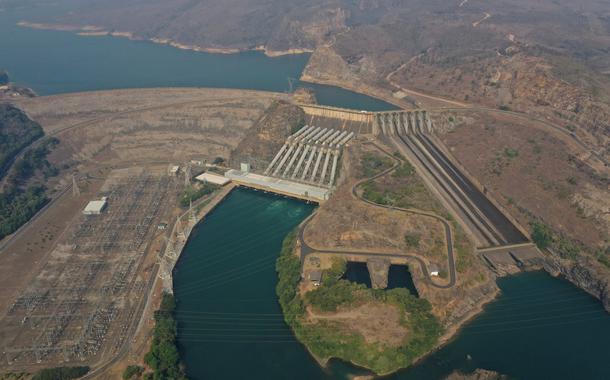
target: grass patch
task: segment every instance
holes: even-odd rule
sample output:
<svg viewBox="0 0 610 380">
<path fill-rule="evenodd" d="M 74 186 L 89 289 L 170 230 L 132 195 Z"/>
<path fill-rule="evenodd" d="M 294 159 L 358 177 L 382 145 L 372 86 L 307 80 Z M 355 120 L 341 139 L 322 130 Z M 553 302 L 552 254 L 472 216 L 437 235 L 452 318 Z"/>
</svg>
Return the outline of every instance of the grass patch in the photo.
<svg viewBox="0 0 610 380">
<path fill-rule="evenodd" d="M 409 232 L 405 234 L 405 242 L 408 248 L 418 248 L 420 245 L 420 241 L 421 239 L 420 234 L 411 232 Z"/>
<path fill-rule="evenodd" d="M 64 380 L 75 379 L 79 378 L 83 376 L 89 372 L 90 368 L 86 366 L 79 366 L 75 367 L 59 367 L 53 368 L 43 369 L 37 372 L 32 378 L 32 380 Z"/>
<path fill-rule="evenodd" d="M 378 374 L 387 374 L 410 365 L 416 358 L 430 350 L 442 333 L 442 329 L 437 319 L 432 315 L 430 304 L 424 299 L 420 299 L 412 295 L 405 289 L 379 290 L 369 289 L 364 286 L 340 279 L 345 270 L 345 260 L 335 260 L 332 266 L 325 274 L 325 280 L 321 286 L 307 293 L 304 301 L 297 292 L 300 280 L 300 261 L 293 253 L 296 235 L 293 231 L 285 238 L 280 256 L 275 264 L 278 275 L 278 283 L 276 290 L 286 321 L 292 328 L 298 340 L 305 344 L 311 352 L 319 358 L 326 359 L 334 357 L 355 363 L 371 370 Z M 365 303 L 374 302 L 394 305 L 399 308 L 401 315 L 401 324 L 407 328 L 408 335 L 403 344 L 397 347 L 391 347 L 382 343 L 367 343 L 359 333 L 348 331 L 341 325 L 333 321 L 321 321 L 317 323 L 309 323 L 304 320 L 306 304 L 321 311 L 334 311 L 338 308 Z"/>
<path fill-rule="evenodd" d="M 389 168 L 393 166 L 393 161 L 387 157 L 383 157 L 378 154 L 368 152 L 363 155 L 361 162 L 361 178 L 368 178 L 380 173 Z"/>
<path fill-rule="evenodd" d="M 429 192 L 421 180 L 415 176 L 409 177 L 395 177 L 396 183 L 386 185 L 373 181 L 368 181 L 361 186 L 363 192 L 362 194 L 363 198 L 377 204 L 405 208 L 414 208 L 437 212 L 441 212 L 442 208 L 438 202 Z"/>
<path fill-rule="evenodd" d="M 449 222 L 451 222 L 453 228 L 454 236 L 454 247 L 456 255 L 456 271 L 459 273 L 465 273 L 473 264 L 473 248 L 470 241 L 465 233 L 456 221 L 453 219 Z"/>
<path fill-rule="evenodd" d="M 130 365 L 123 370 L 122 379 L 124 380 L 137 379 L 141 377 L 144 371 L 144 368 L 140 366 L 136 365 Z"/>
<path fill-rule="evenodd" d="M 184 192 L 180 199 L 180 205 L 183 207 L 188 207 L 193 202 L 203 197 L 212 193 L 217 190 L 219 186 L 212 184 L 206 182 L 200 185 L 192 185 L 187 187 Z"/>
<path fill-rule="evenodd" d="M 519 152 L 517 149 L 509 148 L 505 148 L 504 151 L 504 156 L 510 159 L 515 158 L 519 156 Z"/>
<path fill-rule="evenodd" d="M 408 162 L 403 162 L 397 169 L 392 172 L 392 177 L 396 178 L 400 178 L 411 177 L 415 175 L 415 168 Z"/>
<path fill-rule="evenodd" d="M 597 254 L 597 260 L 602 264 L 608 268 L 610 269 L 610 246 L 608 246 L 604 248 L 606 249 L 600 248 L 598 249 Z"/>
<path fill-rule="evenodd" d="M 553 242 L 553 236 L 552 232 L 549 227 L 545 224 L 539 221 L 534 221 L 530 223 L 531 231 L 531 235 L 532 239 L 539 249 L 543 250 L 549 248 Z"/>
</svg>

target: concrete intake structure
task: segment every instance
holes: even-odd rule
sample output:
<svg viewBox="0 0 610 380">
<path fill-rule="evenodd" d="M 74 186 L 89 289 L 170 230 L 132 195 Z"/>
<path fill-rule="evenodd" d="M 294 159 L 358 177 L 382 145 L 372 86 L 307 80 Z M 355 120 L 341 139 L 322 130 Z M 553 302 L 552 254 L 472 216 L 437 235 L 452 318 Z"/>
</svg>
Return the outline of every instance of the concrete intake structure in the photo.
<svg viewBox="0 0 610 380">
<path fill-rule="evenodd" d="M 375 133 L 389 136 L 402 135 L 410 135 L 419 133 L 426 134 L 431 134 L 435 130 L 427 111 L 423 110 L 417 110 L 415 111 L 398 111 L 378 112 L 374 114 L 374 121 L 373 121 Z"/>
<path fill-rule="evenodd" d="M 354 137 L 355 133 L 347 130 L 306 126 L 289 137 L 264 172 L 265 175 L 327 188 L 331 188 L 335 182 L 342 147 Z"/>
<path fill-rule="evenodd" d="M 428 112 L 421 110 L 416 111 L 382 112 L 375 114 L 377 129 L 401 153 L 413 164 L 424 181 L 430 189 L 474 238 L 479 248 L 501 246 L 509 244 L 518 244 L 528 242 L 527 235 L 510 216 L 505 214 L 499 206 L 491 199 L 487 197 L 484 190 L 475 185 L 471 179 L 454 162 L 450 155 L 442 148 L 442 144 L 434 138 L 434 126 Z"/>
</svg>

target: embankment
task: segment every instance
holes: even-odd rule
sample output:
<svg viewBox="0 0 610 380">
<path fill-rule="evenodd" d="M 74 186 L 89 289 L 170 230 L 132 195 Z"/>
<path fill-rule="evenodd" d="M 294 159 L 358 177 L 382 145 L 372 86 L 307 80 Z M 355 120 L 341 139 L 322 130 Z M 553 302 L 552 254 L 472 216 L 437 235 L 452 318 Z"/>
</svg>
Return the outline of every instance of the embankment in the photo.
<svg viewBox="0 0 610 380">
<path fill-rule="evenodd" d="M 164 291 L 173 294 L 173 270 L 178 261 L 183 250 L 186 245 L 195 226 L 205 218 L 205 216 L 215 209 L 231 192 L 236 187 L 233 183 L 229 183 L 224 187 L 210 197 L 203 198 L 192 206 L 193 213 L 190 210 L 179 216 L 174 226 L 164 251 L 160 258 L 160 277 L 162 278 Z"/>
</svg>

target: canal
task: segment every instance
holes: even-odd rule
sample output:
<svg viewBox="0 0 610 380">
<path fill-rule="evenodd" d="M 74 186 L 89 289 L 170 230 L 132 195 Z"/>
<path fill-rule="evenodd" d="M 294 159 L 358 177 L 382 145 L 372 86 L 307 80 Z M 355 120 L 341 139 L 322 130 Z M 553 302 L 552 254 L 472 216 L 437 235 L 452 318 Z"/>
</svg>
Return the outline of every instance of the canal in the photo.
<svg viewBox="0 0 610 380">
<path fill-rule="evenodd" d="M 284 236 L 314 210 L 311 205 L 258 192 L 237 189 L 196 228 L 175 271 L 175 290 L 178 301 L 179 342 L 182 356 L 192 379 L 341 379 L 361 371 L 339 361 L 332 361 L 327 369 L 322 369 L 295 339 L 284 323 L 275 294 L 276 275 L 273 267 Z M 472 371 L 475 367 L 496 370 L 520 379 L 610 379 L 610 318 L 597 300 L 565 281 L 536 271 L 499 280 L 502 295 L 471 322 L 447 345 L 412 367 L 389 377 L 393 379 L 441 379 L 454 370 Z M 229 87 L 276 91 L 287 91 L 289 77 L 298 78 L 308 59 L 307 55 L 270 58 L 260 53 L 217 55 L 180 50 L 147 42 L 108 37 L 82 37 L 66 32 L 42 31 L 17 27 L 14 23 L 36 12 L 60 12 L 53 7 L 0 12 L 0 67 L 8 69 L 14 81 L 43 95 L 80 91 L 119 88 L 183 86 Z M 315 86 L 319 103 L 357 109 L 378 110 L 394 108 L 381 101 L 333 87 Z M 410 287 L 408 279 L 399 286 Z"/>
</svg>

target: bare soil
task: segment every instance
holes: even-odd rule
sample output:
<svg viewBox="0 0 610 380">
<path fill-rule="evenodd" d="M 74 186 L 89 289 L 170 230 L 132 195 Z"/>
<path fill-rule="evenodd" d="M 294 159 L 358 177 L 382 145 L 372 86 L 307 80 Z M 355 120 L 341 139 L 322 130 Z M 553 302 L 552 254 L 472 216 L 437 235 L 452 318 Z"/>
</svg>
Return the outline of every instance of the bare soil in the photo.
<svg viewBox="0 0 610 380">
<path fill-rule="evenodd" d="M 349 308 L 341 309 L 334 313 L 316 313 L 310 306 L 307 310 L 307 317 L 306 321 L 310 323 L 316 323 L 321 320 L 330 321 L 337 325 L 337 329 L 343 329 L 349 332 L 356 332 L 363 336 L 364 340 L 369 344 L 376 343 L 380 343 L 392 347 L 397 347 L 404 344 L 409 332 L 400 322 L 401 311 L 395 305 L 371 302 L 358 306 Z"/>
<path fill-rule="evenodd" d="M 607 179 L 592 170 L 571 153 L 571 149 L 561 140 L 550 134 L 503 115 L 490 115 L 483 112 L 467 112 L 454 115 L 454 124 L 451 130 L 440 137 L 459 161 L 488 188 L 495 193 L 497 199 L 523 226 L 527 226 L 536 217 L 549 224 L 556 230 L 594 249 L 607 242 L 610 225 Z"/>
</svg>

